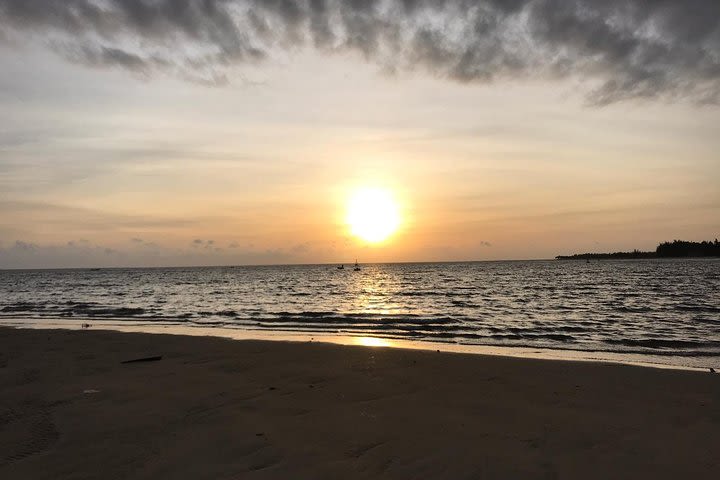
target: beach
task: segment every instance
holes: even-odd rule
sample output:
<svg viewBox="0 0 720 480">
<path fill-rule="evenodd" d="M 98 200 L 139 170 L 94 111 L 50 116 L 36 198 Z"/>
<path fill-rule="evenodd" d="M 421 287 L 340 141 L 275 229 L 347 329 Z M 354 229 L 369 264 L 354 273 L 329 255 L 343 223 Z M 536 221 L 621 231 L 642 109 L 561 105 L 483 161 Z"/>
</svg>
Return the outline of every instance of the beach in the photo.
<svg viewBox="0 0 720 480">
<path fill-rule="evenodd" d="M 703 372 L 658 369 L 616 364 L 544 360 L 304 342 L 237 341 L 218 338 L 100 331 L 0 329 L 0 479 L 172 478 L 177 479 L 343 479 L 586 478 L 716 478 L 720 467 L 720 375 Z M 162 355 L 160 360 L 130 363 L 122 361 Z"/>
</svg>

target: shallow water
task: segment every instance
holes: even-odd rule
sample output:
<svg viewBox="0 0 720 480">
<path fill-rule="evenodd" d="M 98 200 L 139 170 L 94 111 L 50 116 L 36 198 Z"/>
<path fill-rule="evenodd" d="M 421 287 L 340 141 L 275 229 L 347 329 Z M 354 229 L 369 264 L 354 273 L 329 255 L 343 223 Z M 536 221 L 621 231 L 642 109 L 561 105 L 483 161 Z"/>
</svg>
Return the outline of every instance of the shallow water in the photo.
<svg viewBox="0 0 720 480">
<path fill-rule="evenodd" d="M 643 354 L 666 358 L 670 365 L 693 357 L 712 364 L 720 357 L 720 259 L 604 261 L 532 261 L 364 265 L 362 271 L 338 270 L 334 265 L 75 270 L 0 271 L 0 318 L 69 320 L 116 319 L 152 324 L 160 323 L 284 332 L 301 332 L 467 344 Z"/>
</svg>

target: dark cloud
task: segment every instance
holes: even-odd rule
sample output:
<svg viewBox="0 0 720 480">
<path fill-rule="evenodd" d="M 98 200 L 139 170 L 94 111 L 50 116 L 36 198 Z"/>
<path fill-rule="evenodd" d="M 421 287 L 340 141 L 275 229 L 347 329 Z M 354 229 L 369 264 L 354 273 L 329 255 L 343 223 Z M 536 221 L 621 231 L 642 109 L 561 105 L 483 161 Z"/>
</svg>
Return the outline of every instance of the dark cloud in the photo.
<svg viewBox="0 0 720 480">
<path fill-rule="evenodd" d="M 305 46 L 328 52 L 352 52 L 391 71 L 420 69 L 457 82 L 476 83 L 534 78 L 582 80 L 590 103 L 601 105 L 628 99 L 682 99 L 704 104 L 720 102 L 720 0 L 707 0 L 265 0 L 67 0 L 59 3 L 42 0 L 0 0 L 0 31 L 16 37 L 38 35 L 69 60 L 94 67 L 122 68 L 146 78 L 160 71 L 208 85 L 226 84 L 231 68 L 266 59 L 279 50 L 292 50 Z"/>
</svg>

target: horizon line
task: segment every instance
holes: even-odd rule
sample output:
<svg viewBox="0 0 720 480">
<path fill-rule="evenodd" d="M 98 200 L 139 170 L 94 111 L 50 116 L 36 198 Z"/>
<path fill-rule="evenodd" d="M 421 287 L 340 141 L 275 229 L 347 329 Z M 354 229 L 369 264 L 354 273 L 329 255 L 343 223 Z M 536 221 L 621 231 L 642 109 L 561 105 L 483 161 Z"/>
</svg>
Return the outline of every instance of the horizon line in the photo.
<svg viewBox="0 0 720 480">
<path fill-rule="evenodd" d="M 99 266 L 77 267 L 58 267 L 0 268 L 0 271 L 31 271 L 54 270 L 110 270 L 133 269 L 161 269 L 202 268 L 233 268 L 256 267 L 290 267 L 313 266 L 324 266 L 353 265 L 354 262 L 345 263 L 337 262 L 321 262 L 317 263 L 276 263 L 254 264 L 228 264 L 192 265 L 136 266 Z M 357 263 L 361 265 L 396 265 L 429 264 L 482 263 L 507 262 L 519 262 L 564 261 L 556 258 L 528 258 L 526 259 L 497 259 L 475 260 L 452 260 L 430 261 L 405 261 L 383 262 L 373 262 Z M 625 261 L 674 260 L 678 258 L 656 258 L 604 259 L 613 261 Z M 685 260 L 693 257 L 679 257 Z M 701 257 L 705 259 L 714 257 Z M 599 261 L 603 259 L 595 259 Z"/>
</svg>

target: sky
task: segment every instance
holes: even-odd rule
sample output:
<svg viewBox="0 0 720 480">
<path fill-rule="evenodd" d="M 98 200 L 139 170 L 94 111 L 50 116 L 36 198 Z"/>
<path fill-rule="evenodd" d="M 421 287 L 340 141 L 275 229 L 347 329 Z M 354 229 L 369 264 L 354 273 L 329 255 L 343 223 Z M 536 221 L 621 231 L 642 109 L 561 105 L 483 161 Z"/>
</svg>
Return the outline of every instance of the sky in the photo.
<svg viewBox="0 0 720 480">
<path fill-rule="evenodd" d="M 550 258 L 560 254 L 655 248 L 660 241 L 715 239 L 720 231 L 720 6 L 716 0 L 607 0 L 297 0 L 0 0 L 0 268 L 206 265 L 436 261 Z M 392 193 L 400 213 L 399 229 L 385 241 L 373 245 L 353 235 L 344 213 L 353 190 L 374 186 Z"/>
</svg>

